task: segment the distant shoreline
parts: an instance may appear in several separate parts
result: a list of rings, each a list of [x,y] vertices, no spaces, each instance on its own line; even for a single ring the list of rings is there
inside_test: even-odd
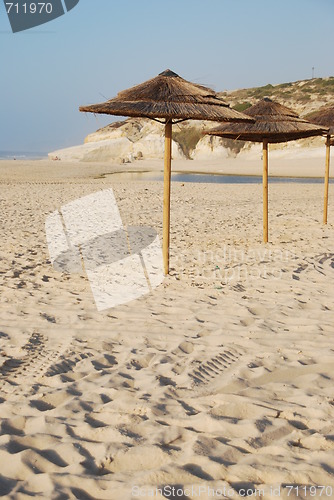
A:
[[[45,159],[45,161],[48,157],[48,153],[46,152],[28,152],[22,151],[18,152],[12,151],[0,151],[0,161],[18,161],[26,161],[41,160]]]
[[[133,174],[156,175],[163,175],[164,159],[140,160],[129,163],[63,161],[54,161],[46,159],[30,160],[25,159],[5,160],[0,160],[0,181],[9,180],[24,180],[28,178],[34,181],[46,179],[56,181],[60,181],[68,179],[90,179],[95,180],[118,174],[125,174],[129,177]],[[262,162],[261,158],[251,160],[242,158],[232,159],[224,159],[218,160],[172,160],[172,174],[185,174],[194,175],[198,174],[214,176],[233,176],[262,177]],[[269,178],[299,179],[323,179],[325,171],[325,158],[269,158]],[[334,179],[334,165],[330,170],[330,178]]]

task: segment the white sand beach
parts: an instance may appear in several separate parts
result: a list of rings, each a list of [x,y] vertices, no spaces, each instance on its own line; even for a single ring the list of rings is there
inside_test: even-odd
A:
[[[98,313],[86,273],[66,274],[55,270],[50,263],[45,233],[45,217],[65,204],[89,194],[112,188],[125,226],[153,226],[162,239],[162,182],[129,179],[112,173],[126,171],[161,171],[161,159],[120,165],[37,161],[0,162],[1,205],[0,294],[1,377],[0,496],[8,498],[127,500],[135,498],[303,498],[334,498],[334,225],[334,190],[330,183],[328,225],[322,225],[323,184],[275,183],[269,185],[269,244],[262,244],[262,184],[228,184],[172,183],[170,275],[149,294],[125,304]],[[256,159],[245,162],[216,162],[174,161],[173,171],[185,171],[261,175],[261,160]],[[271,155],[269,159],[270,175],[321,177],[324,172],[324,160],[301,158],[286,160]]]

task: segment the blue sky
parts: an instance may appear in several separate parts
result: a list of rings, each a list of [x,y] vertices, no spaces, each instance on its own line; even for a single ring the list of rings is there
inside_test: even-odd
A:
[[[11,31],[3,2],[0,3],[0,150],[29,151],[47,151],[82,143],[87,134],[118,118],[80,114],[79,105],[101,102],[116,95],[121,90],[146,80],[169,68],[188,80],[210,86],[218,91],[294,81],[312,77],[312,66],[316,77],[334,76],[334,27],[334,0],[80,0],[79,4],[67,14],[38,28],[15,34]]]

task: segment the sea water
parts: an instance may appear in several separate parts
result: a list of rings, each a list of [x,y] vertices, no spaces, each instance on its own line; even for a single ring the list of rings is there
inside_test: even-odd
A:
[[[47,158],[48,154],[49,153],[41,152],[28,152],[6,151],[1,151],[0,149],[0,160],[35,160]]]

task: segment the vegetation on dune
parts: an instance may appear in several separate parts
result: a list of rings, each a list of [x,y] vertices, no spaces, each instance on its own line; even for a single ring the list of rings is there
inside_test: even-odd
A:
[[[234,105],[233,108],[234,109],[237,111],[242,112],[246,110],[253,105],[249,102],[247,101],[245,102],[241,102]]]
[[[240,152],[244,147],[246,143],[246,142],[239,140],[235,140],[224,138],[220,138],[222,144],[225,148],[230,149],[231,152],[235,155],[239,154]]]
[[[178,130],[174,129],[172,133],[172,139],[178,143],[184,155],[189,159],[191,158],[191,152],[195,149],[198,142],[203,136],[203,131],[196,127],[185,127]]]
[[[292,108],[297,105],[303,105],[307,107],[307,103],[312,102],[321,101],[320,107],[324,102],[329,102],[334,100],[334,77],[326,78],[312,78],[314,79],[283,83],[276,85],[268,84],[264,86],[238,90],[234,91],[226,91],[220,94],[226,101],[231,102],[233,107],[239,111],[242,111],[242,104],[247,103],[253,104],[258,100],[267,97],[280,102]],[[305,109],[306,114],[309,111]],[[244,110],[248,108],[246,106]]]

